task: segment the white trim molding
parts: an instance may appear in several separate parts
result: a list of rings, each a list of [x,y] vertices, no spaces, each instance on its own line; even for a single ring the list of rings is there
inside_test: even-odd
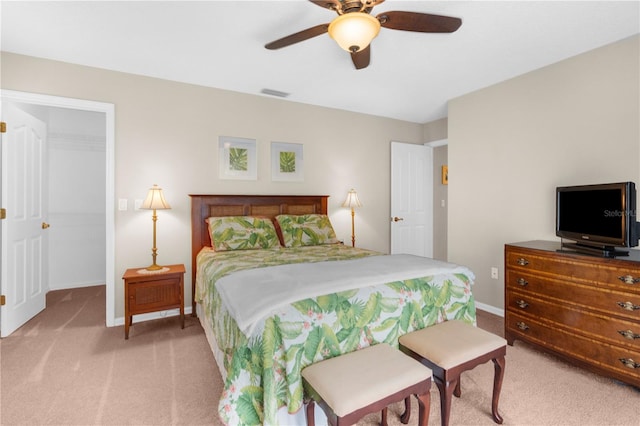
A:
[[[489,305],[479,302],[476,301],[475,304],[477,309],[479,309],[493,314],[502,317],[504,317],[504,309],[497,308],[490,305]]]

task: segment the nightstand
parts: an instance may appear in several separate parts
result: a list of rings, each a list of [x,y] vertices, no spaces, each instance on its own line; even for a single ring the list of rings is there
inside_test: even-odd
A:
[[[165,266],[166,271],[149,273],[144,267],[127,269],[123,276],[125,296],[125,339],[129,338],[129,328],[132,324],[133,315],[179,308],[180,314],[181,328],[184,329],[184,278],[185,268],[183,264]]]

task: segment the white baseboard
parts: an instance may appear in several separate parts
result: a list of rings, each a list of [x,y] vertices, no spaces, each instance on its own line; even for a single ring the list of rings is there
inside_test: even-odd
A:
[[[179,316],[179,309],[173,309],[169,310],[161,311],[149,313],[136,315],[133,316],[133,323],[135,323],[169,317]],[[120,326],[124,325],[124,316],[115,318],[114,326]],[[190,315],[193,307],[189,306],[184,308],[185,316]]]
[[[58,287],[54,285],[50,285],[48,291],[53,291],[71,289],[96,286],[105,285],[104,279],[100,280],[83,282],[71,283],[65,283],[64,286]]]
[[[502,317],[504,317],[504,309],[497,308],[486,304],[481,303],[476,301],[475,304],[477,309],[479,309],[493,314]]]

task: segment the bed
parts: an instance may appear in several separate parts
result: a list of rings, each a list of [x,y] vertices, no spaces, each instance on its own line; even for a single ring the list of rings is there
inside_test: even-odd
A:
[[[476,325],[474,298],[471,291],[474,275],[467,267],[406,255],[386,255],[368,250],[346,246],[338,241],[327,216],[327,196],[217,195],[190,195],[192,210],[192,274],[193,313],[197,312],[224,381],[224,385],[217,410],[224,424],[304,424],[303,396],[300,371],[309,364],[384,341],[396,347],[399,335],[454,318]],[[243,235],[246,226],[251,232]]]

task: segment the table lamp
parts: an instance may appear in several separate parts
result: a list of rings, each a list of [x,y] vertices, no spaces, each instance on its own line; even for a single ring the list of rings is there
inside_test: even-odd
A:
[[[146,268],[147,271],[157,271],[162,269],[162,267],[156,263],[157,252],[156,243],[156,227],[157,217],[156,210],[170,209],[171,208],[164,198],[163,193],[161,188],[154,184],[150,189],[140,208],[148,210],[153,210],[152,220],[153,222],[153,243],[152,254],[153,264]]]
[[[355,207],[361,207],[362,205],[359,199],[355,190],[351,189],[348,193],[347,197],[345,201],[342,206],[351,208],[352,239],[352,247],[355,247],[355,233],[354,229]]]

